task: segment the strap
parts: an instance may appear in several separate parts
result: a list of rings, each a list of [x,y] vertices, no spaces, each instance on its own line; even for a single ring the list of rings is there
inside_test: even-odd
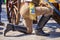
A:
[[[51,6],[52,8],[53,6],[53,10],[59,15],[60,15],[60,12],[52,3],[48,2]]]

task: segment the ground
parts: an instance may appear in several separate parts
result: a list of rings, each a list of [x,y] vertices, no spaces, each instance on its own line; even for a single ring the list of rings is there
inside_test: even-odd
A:
[[[5,25],[4,26],[0,26],[0,40],[60,40],[60,28],[59,30],[60,26],[60,25],[59,25],[52,19],[51,18],[45,26],[43,30],[46,32],[50,33],[50,36],[41,36],[35,35],[35,31],[34,28],[35,28],[37,24],[33,24],[33,33],[29,35],[26,35],[20,32],[16,31],[10,31],[6,34],[9,36],[5,37],[4,35],[4,31],[6,28],[6,26],[8,23],[6,12],[6,6],[4,5],[2,5],[2,12],[1,16],[2,16],[1,20]]]

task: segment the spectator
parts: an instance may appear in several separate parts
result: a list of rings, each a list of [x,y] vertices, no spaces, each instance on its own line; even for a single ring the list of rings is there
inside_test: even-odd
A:
[[[2,0],[0,0],[0,25],[4,25],[5,24],[1,22],[1,18],[2,6]]]

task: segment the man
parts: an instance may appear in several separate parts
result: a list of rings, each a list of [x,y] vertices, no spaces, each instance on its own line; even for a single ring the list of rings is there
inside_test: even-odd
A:
[[[47,21],[49,20],[53,13],[53,9],[50,7],[46,5],[46,7],[44,4],[43,6],[39,7],[41,6],[36,6],[35,8],[35,12],[36,16],[38,16],[43,15],[41,19],[40,21],[39,19],[39,22],[35,30],[35,32],[37,35],[41,35],[45,36],[50,35],[46,33],[42,30]],[[32,33],[32,27],[33,21],[30,17],[29,8],[29,2],[30,2],[32,1],[28,1],[26,0],[24,5],[22,6],[20,11],[21,15],[24,19],[25,23],[24,21],[24,24],[27,28],[27,32],[30,33]],[[35,0],[34,5],[36,3],[37,5],[36,1],[37,0]],[[42,4],[43,4],[43,3],[42,2]]]
[[[32,2],[32,0],[25,0],[25,2],[24,5],[21,6],[21,8],[20,8],[20,14],[23,18],[24,19],[24,25],[25,27],[17,26],[17,25],[9,24],[7,25],[7,29],[5,30],[5,32],[4,32],[4,37],[5,35],[8,31],[13,30],[13,31],[16,31],[15,29],[17,29],[17,31],[23,32],[21,33],[30,34],[32,33],[33,29],[32,29],[32,25],[33,25],[33,19],[31,18],[31,16],[30,16],[30,8],[29,8],[30,6],[29,6],[30,3],[34,3],[35,4],[35,7],[34,8],[35,8],[35,11],[34,12],[36,12],[34,13],[37,18],[37,16],[43,15],[42,18],[39,20],[39,22],[35,30],[35,32],[37,35],[43,35],[44,36],[50,35],[44,32],[42,29],[43,29],[43,28],[47,21],[49,20],[53,13],[53,9],[50,7],[49,6],[45,5],[45,3],[43,4],[43,3],[41,3],[43,6],[38,6],[38,5],[36,5],[37,3],[36,3],[36,0],[34,2]],[[14,29],[14,28],[16,28]],[[39,1],[38,2],[39,2]]]
[[[4,25],[5,24],[1,22],[1,18],[2,6],[2,0],[0,0],[0,25]]]

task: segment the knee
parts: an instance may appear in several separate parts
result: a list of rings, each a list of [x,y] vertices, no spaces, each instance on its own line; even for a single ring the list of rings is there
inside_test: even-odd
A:
[[[53,8],[49,8],[50,11],[49,12],[50,15],[53,15]]]
[[[31,34],[33,30],[32,31],[32,27],[31,29],[27,29],[27,33]]]
[[[27,29],[27,33],[31,34],[33,30],[32,27],[33,21],[28,18],[24,18],[24,27],[25,25]]]
[[[45,15],[47,16],[48,15],[53,15],[53,9],[48,9],[50,10],[47,10]]]

